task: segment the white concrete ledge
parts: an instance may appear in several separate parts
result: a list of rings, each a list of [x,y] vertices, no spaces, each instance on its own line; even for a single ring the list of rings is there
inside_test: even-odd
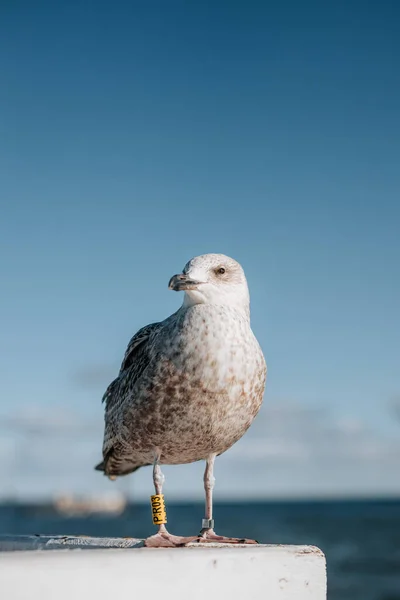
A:
[[[292,600],[326,600],[326,572],[325,557],[319,549],[311,546],[282,546],[264,545],[240,547],[226,545],[218,547],[208,545],[186,548],[170,549],[128,548],[78,551],[26,552],[17,551],[0,553],[0,582],[1,598],[9,600],[55,600],[81,600],[107,600],[124,597],[135,598],[151,598],[203,600],[223,599]],[[81,538],[54,538],[50,539],[77,539]],[[98,548],[106,545],[97,544]]]
[[[137,538],[111,538],[86,536],[40,535],[0,535],[0,552],[5,552],[23,550],[29,551],[38,550],[83,549],[118,548],[138,548],[144,546],[144,540]]]

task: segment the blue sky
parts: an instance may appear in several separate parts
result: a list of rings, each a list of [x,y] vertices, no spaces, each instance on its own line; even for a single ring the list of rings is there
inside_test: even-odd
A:
[[[353,423],[383,440],[389,436],[398,442],[400,428],[390,411],[390,400],[400,394],[399,343],[400,261],[400,149],[399,6],[393,1],[320,3],[311,1],[190,3],[174,0],[170,2],[15,2],[1,8],[0,43],[1,93],[0,97],[1,261],[1,415],[48,414],[73,411],[74,419],[101,422],[94,434],[101,455],[102,390],[117,369],[129,337],[142,325],[166,317],[182,300],[167,289],[168,279],[196,254],[221,251],[238,259],[247,272],[252,298],[252,323],[269,363],[266,403],[326,410],[334,423]],[[4,453],[19,445],[18,434],[3,426]]]

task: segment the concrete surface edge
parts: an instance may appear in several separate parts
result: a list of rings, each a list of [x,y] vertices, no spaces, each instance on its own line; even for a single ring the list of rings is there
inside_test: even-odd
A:
[[[142,596],[161,595],[165,598],[200,600],[228,597],[232,600],[240,599],[297,600],[326,600],[326,566],[324,554],[318,548],[310,546],[286,546],[266,545],[239,547],[225,545],[218,547],[209,544],[187,548],[171,549],[152,549],[134,546],[109,548],[99,545],[103,550],[68,551],[68,546],[60,546],[52,552],[31,552],[21,551],[0,553],[0,589],[8,600],[22,600],[28,597],[32,600],[47,600],[86,599],[105,600],[122,595],[136,597]]]

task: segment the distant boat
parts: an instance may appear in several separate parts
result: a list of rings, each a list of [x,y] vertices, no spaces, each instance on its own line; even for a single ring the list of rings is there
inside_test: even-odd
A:
[[[123,494],[108,496],[76,496],[65,494],[59,496],[54,499],[53,505],[57,512],[66,516],[87,516],[92,514],[117,515],[123,513],[127,505],[127,499]]]

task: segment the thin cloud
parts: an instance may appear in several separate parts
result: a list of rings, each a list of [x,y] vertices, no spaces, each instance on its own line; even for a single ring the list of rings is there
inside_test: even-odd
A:
[[[389,406],[391,412],[396,418],[399,422],[399,426],[400,424],[400,393],[399,395],[395,395],[390,401]]]
[[[400,485],[394,475],[397,471],[400,454],[400,438],[387,438],[365,427],[362,421],[347,418],[333,419],[329,412],[292,403],[264,405],[252,428],[236,445],[217,460],[216,471],[217,482],[216,497],[254,497],[394,493],[400,493]],[[136,498],[146,497],[152,489],[151,469],[144,469],[113,484],[92,469],[101,457],[103,426],[101,410],[94,419],[82,416],[79,411],[50,410],[45,406],[38,405],[0,418],[0,452],[3,496],[48,497],[62,492],[85,493],[104,493],[121,487],[132,490]],[[166,492],[170,498],[203,497],[202,474],[204,466],[199,463],[191,465],[165,467],[166,481]]]
[[[74,384],[84,389],[97,389],[95,390],[105,389],[108,385],[118,374],[118,366],[106,365],[87,365],[77,369],[71,373],[70,378]]]
[[[102,421],[102,417],[99,413],[98,419],[92,419],[82,416],[76,411],[59,408],[54,408],[43,405],[30,405],[21,407],[14,414],[0,414],[0,435],[9,434],[23,434],[29,436],[37,436],[43,440],[62,434],[70,435],[86,433],[86,435],[97,430],[99,425]]]

